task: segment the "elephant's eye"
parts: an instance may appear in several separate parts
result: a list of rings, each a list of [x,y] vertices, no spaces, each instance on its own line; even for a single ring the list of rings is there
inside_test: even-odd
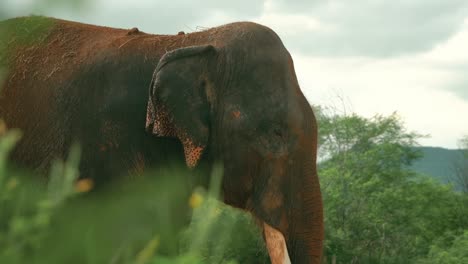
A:
[[[272,129],[271,132],[274,137],[282,141],[286,141],[288,137],[288,133],[283,129],[279,127],[276,127]]]

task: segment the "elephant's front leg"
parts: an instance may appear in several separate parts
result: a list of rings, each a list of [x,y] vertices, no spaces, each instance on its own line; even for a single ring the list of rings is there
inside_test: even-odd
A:
[[[291,264],[291,260],[290,260],[286,244],[286,241],[282,233],[269,225],[263,221],[263,232],[267,249],[269,254],[270,258],[272,264]]]

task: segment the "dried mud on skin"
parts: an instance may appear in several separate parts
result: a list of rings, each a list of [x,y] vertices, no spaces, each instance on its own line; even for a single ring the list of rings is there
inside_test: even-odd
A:
[[[149,59],[155,59],[155,51],[165,46],[166,52],[178,47],[192,45],[208,41],[215,46],[219,43],[224,43],[223,39],[218,36],[224,31],[224,26],[213,28],[191,33],[179,32],[174,35],[155,35],[142,32],[137,28],[127,29],[118,29],[38,16],[30,16],[11,19],[0,22],[0,66],[8,64],[12,71],[23,79],[27,76],[35,76],[40,79],[46,80],[59,73],[66,76],[75,65],[83,63],[97,55],[101,51],[107,51],[111,47],[123,53],[140,52],[144,54],[145,62]],[[241,30],[239,34],[243,34]]]

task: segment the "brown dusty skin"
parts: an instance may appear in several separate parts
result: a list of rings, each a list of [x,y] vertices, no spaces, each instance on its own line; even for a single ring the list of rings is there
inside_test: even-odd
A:
[[[193,167],[191,172],[208,175],[213,162],[221,162],[225,168],[222,189],[226,203],[249,211],[263,223],[282,233],[292,263],[320,263],[323,245],[323,222],[322,203],[316,165],[317,131],[316,122],[310,106],[299,88],[291,57],[279,38],[272,30],[257,24],[246,22],[233,23],[199,32],[170,35],[151,35],[134,29],[117,29],[38,17],[27,17],[0,22],[0,34],[8,33],[0,41],[0,52],[8,50],[0,59],[0,65],[8,64],[8,74],[0,89],[0,115],[9,127],[22,129],[24,135],[12,154],[12,162],[46,174],[53,159],[66,157],[70,147],[75,141],[82,145],[82,159],[80,165],[80,178],[93,178],[98,186],[122,174],[140,175],[150,168],[157,168],[175,162]],[[28,40],[33,31],[37,33],[36,42]],[[41,24],[51,25],[47,28],[31,30]],[[87,189],[90,184],[81,184],[83,189]]]

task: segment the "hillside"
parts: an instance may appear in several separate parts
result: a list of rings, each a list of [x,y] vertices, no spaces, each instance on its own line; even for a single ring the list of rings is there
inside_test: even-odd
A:
[[[414,149],[422,151],[423,157],[412,165],[412,168],[416,171],[423,174],[434,177],[434,178],[443,183],[453,182],[454,172],[454,164],[457,159],[461,158],[461,154],[459,150],[441,148],[439,147],[418,147]]]

